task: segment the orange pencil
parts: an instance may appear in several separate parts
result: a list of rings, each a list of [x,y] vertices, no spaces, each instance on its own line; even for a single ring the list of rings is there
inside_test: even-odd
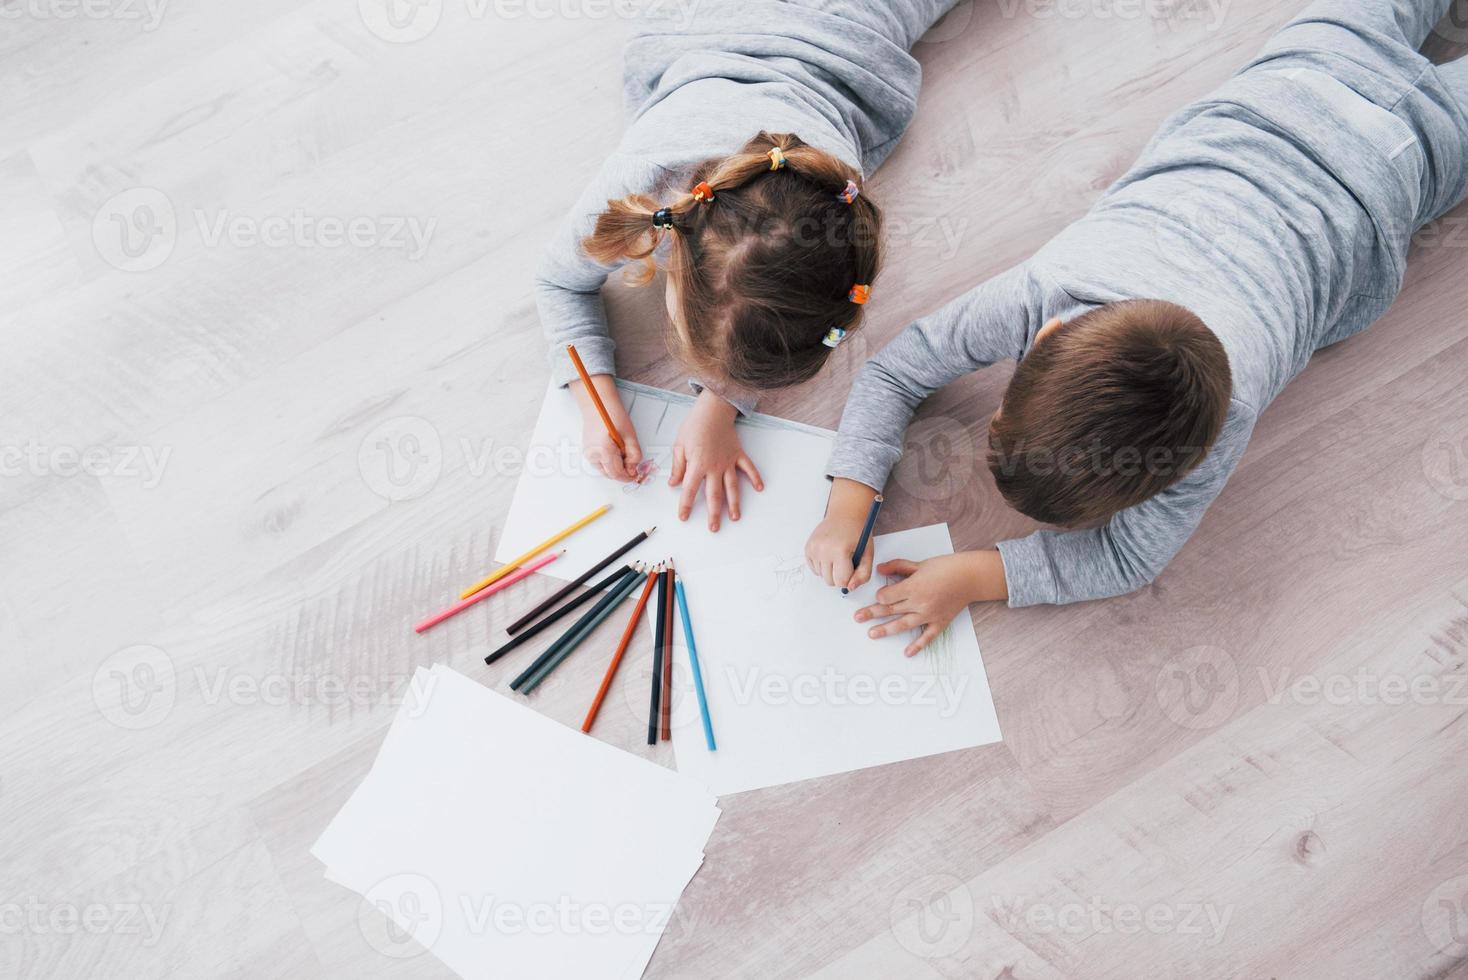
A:
[[[625,442],[615,426],[580,357],[573,344],[567,344],[567,351],[585,387],[607,430],[610,437],[620,450],[625,453],[626,447]]]
[[[611,661],[582,726],[583,733],[589,733],[624,654],[628,646],[657,580],[656,570],[650,570],[647,576],[647,581]]]

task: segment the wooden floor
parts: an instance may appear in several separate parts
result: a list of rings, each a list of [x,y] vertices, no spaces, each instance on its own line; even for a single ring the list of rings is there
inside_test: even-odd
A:
[[[478,660],[522,598],[481,609],[420,640],[404,624],[488,565],[547,373],[529,283],[555,221],[620,134],[619,22],[596,3],[426,1],[390,22],[375,1],[73,5],[62,0],[0,1],[0,453],[0,976],[446,978],[433,957],[388,958],[366,939],[357,897],[327,881],[306,849],[366,770],[414,667],[440,661],[500,688],[513,664],[487,671]],[[1468,242],[1468,210],[1458,210],[1417,251],[1400,302],[1378,327],[1323,354],[1265,415],[1240,469],[1187,548],[1153,587],[1126,598],[1065,608],[973,610],[1006,739],[1003,744],[727,798],[714,837],[649,970],[649,977],[1384,978],[1468,976]],[[818,382],[769,400],[768,411],[831,427],[856,366],[912,318],[1031,253],[1121,173],[1166,112],[1217,85],[1301,5],[1253,0],[1141,3],[982,0],[960,7],[918,47],[927,81],[912,133],[871,185],[893,220],[891,256],[866,329]],[[886,529],[946,518],[960,546],[985,546],[1028,528],[1004,509],[967,434],[994,410],[1008,371],[997,367],[941,393],[925,410],[882,514]],[[658,339],[659,295],[617,287],[610,296],[626,377],[678,384]],[[536,700],[554,718],[578,719],[601,664],[573,658]],[[612,698],[601,737],[641,753],[631,693]]]

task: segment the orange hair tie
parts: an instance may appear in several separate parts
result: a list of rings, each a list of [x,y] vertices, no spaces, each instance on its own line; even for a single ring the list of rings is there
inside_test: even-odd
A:
[[[859,305],[865,304],[869,299],[871,292],[871,285],[857,284],[851,288],[847,298],[853,303]]]
[[[692,189],[692,195],[695,200],[702,203],[712,202],[715,196],[713,191],[709,184],[705,181],[698,184]]]

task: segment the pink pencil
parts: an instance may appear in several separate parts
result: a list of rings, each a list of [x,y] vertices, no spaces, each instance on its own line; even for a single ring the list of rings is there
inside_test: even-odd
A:
[[[420,634],[478,602],[531,575],[565,553],[562,551],[549,554],[503,578],[485,588],[420,622],[414,626],[414,630]]]

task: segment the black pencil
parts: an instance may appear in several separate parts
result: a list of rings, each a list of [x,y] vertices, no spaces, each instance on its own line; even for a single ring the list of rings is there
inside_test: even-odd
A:
[[[879,511],[885,498],[881,494],[877,494],[873,500],[865,523],[852,557],[853,571],[860,567]],[[846,586],[842,586],[841,591],[843,595],[848,594],[849,590]]]
[[[670,558],[664,577],[664,591],[666,598],[665,618],[663,635],[662,692],[660,710],[660,738],[665,741],[671,739],[671,726],[672,676],[673,659],[672,652],[674,630],[673,626],[676,603],[676,594],[674,590],[674,564]]]
[[[654,644],[651,686],[651,696],[647,735],[647,744],[653,745],[657,744],[659,731],[660,691],[666,611],[666,579],[663,573],[663,569],[660,565],[656,572],[658,579],[657,584],[656,617],[654,623]]]
[[[594,621],[607,608],[614,603],[619,592],[629,579],[640,576],[639,572],[631,566],[625,566],[607,592],[584,614],[559,637],[527,668],[511,682],[511,689],[516,690],[533,674],[552,658],[558,650],[573,638],[581,628]]]
[[[540,603],[505,629],[508,634],[514,635],[536,618],[560,602],[577,588],[583,585],[594,575],[606,568],[644,540],[657,528],[655,526],[642,532]]]
[[[605,591],[625,575],[627,568],[623,567],[590,587],[584,592],[550,614],[532,627],[522,632],[495,650],[485,658],[485,664],[490,665],[564,616]]]

